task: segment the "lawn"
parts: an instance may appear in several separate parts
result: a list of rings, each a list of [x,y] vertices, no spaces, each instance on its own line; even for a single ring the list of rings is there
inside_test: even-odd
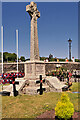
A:
[[[40,96],[41,95],[32,95],[34,96],[28,95],[21,95],[20,97],[20,95],[16,97],[8,96],[3,96],[2,99],[2,114],[3,118],[35,118],[39,115],[47,110],[51,110],[51,109],[55,108],[56,104],[58,101],[59,100],[60,100],[61,93],[50,92],[48,93],[44,93],[44,94]],[[78,110],[78,94],[67,92],[67,93],[69,96],[71,101],[74,105],[75,111],[79,111],[80,111],[80,109]],[[80,100],[80,97],[79,98]]]
[[[70,88],[72,92],[80,92],[80,83],[77,82],[73,82],[71,87]]]

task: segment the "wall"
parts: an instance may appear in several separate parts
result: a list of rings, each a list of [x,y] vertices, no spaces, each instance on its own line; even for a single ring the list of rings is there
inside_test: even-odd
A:
[[[68,70],[73,71],[74,69],[79,70],[80,70],[80,63],[74,62],[76,63],[70,62],[66,63],[68,62],[57,62],[59,63],[55,62],[49,62],[45,64],[45,68],[46,72],[48,72],[57,68],[55,67],[58,65],[60,65],[64,68]]]
[[[17,63],[4,63],[3,66],[4,73],[15,72],[17,72]],[[20,73],[20,71],[23,72],[24,72],[24,63],[19,63],[18,65],[19,71]],[[1,67],[1,63],[0,65]]]
[[[62,67],[67,69],[68,70],[72,70],[77,69],[75,70],[80,70],[80,63],[74,62],[76,63],[70,62],[72,63],[68,62],[70,63],[62,62],[45,62],[45,72],[47,73],[49,71],[56,69],[57,64],[58,65],[61,65]],[[6,73],[11,72],[13,72],[11,71],[16,72],[17,70],[17,63],[4,63],[4,66],[3,64],[4,67],[3,66],[4,71],[4,73],[8,72]],[[24,62],[20,62],[22,63],[19,63],[19,71],[24,72]],[[1,66],[1,63],[0,65]],[[1,68],[2,67],[0,67],[0,68]]]

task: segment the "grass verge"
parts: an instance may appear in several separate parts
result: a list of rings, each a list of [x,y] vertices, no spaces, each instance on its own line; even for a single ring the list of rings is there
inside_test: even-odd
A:
[[[51,93],[44,93],[44,94],[40,96],[41,95],[32,95],[34,96],[28,95],[21,95],[20,97],[20,95],[16,97],[8,96],[3,96],[2,99],[2,114],[3,118],[34,118],[46,111],[55,108],[55,107],[57,103],[59,99],[60,101],[61,93],[53,92],[49,92]],[[80,110],[78,110],[78,94],[76,93],[77,94],[73,93],[68,93],[67,91],[68,96],[69,94],[70,99],[74,106],[75,110],[75,111],[80,111]]]
[[[80,83],[78,82],[73,82],[71,87],[70,88],[72,92],[80,92]]]

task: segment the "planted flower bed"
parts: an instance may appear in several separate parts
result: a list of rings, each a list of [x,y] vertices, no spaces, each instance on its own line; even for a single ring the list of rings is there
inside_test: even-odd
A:
[[[21,72],[16,73],[14,72],[10,73],[6,73],[0,74],[0,85],[1,83],[4,84],[8,84],[11,78],[12,81],[14,76],[16,79],[17,77],[20,78],[24,77],[25,74]]]
[[[71,79],[72,75],[72,73],[70,72],[66,72],[68,71],[63,68],[61,66],[60,68],[56,68],[56,70],[53,70],[47,73],[46,72],[46,76],[55,76],[59,79],[61,80],[59,81],[64,81],[64,79],[69,77],[69,81]]]

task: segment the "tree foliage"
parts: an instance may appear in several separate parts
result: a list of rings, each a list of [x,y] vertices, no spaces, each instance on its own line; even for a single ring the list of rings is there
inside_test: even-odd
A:
[[[50,53],[49,58],[53,58],[53,55],[51,54]]]
[[[18,56],[14,53],[12,53],[4,52],[3,54],[3,58],[4,62],[7,62],[12,61],[12,62],[16,61],[17,57]]]
[[[25,61],[25,57],[23,56],[21,56],[20,59],[21,61]]]
[[[80,59],[75,59],[75,62],[80,62]]]

